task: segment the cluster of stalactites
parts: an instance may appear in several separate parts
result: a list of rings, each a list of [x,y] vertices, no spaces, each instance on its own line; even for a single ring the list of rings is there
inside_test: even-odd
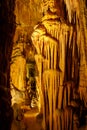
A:
[[[80,97],[84,102],[86,107],[87,107],[86,102],[87,104],[87,98],[86,94],[87,88],[87,5],[86,0],[64,0],[67,9],[69,22],[72,23],[72,19],[74,19],[73,23],[76,25],[77,37],[77,41],[79,52],[80,63],[79,78],[79,87]]]
[[[75,57],[74,58],[75,54],[75,40],[73,36],[74,35],[72,26],[70,27],[63,23],[59,22],[55,20],[53,22],[50,20],[46,21],[43,21],[43,25],[38,25],[36,29],[35,27],[35,30],[32,35],[32,40],[34,45],[37,50],[38,55],[42,55],[43,65],[44,63],[43,70],[43,71],[51,69],[54,70],[61,71],[64,75],[65,70],[65,66],[67,46],[70,47],[67,49],[71,49],[72,45],[72,39],[73,41],[72,59],[73,57],[72,61]],[[72,77],[74,76],[72,72]],[[64,79],[59,78],[62,80]]]
[[[64,0],[66,7],[66,9],[68,13],[68,18],[70,23],[73,21],[71,20],[74,19],[73,22],[75,22],[75,16],[76,17],[79,17],[79,0]],[[76,13],[76,16],[75,15]],[[74,18],[73,18],[73,17],[74,17]]]
[[[38,59],[37,66],[39,66],[40,73],[42,74],[42,78],[41,83],[43,84],[42,89],[45,89],[44,94],[44,105],[43,105],[46,109],[45,115],[46,114],[47,114],[45,118],[46,122],[46,128],[49,123],[50,130],[52,130],[52,128],[57,130],[57,129],[61,128],[61,123],[63,123],[63,114],[65,113],[61,112],[60,114],[59,110],[57,113],[56,110],[58,109],[62,110],[62,108],[65,108],[70,102],[70,85],[68,85],[69,87],[68,88],[69,90],[66,90],[63,85],[65,71],[66,53],[68,50],[66,49],[69,49],[69,52],[72,48],[72,57],[73,64],[71,69],[74,68],[75,68],[75,61],[74,63],[75,57],[75,42],[74,31],[72,26],[68,26],[64,23],[57,19],[55,18],[59,18],[55,15],[50,17],[52,18],[50,20],[47,16],[46,18],[48,18],[48,20],[44,18],[44,20],[42,20],[42,23],[36,26],[34,31],[32,35],[32,39],[33,43],[37,50],[37,58],[39,59],[41,55],[42,59],[41,64],[42,70],[40,70],[40,62]],[[67,123],[66,122],[64,128],[68,129],[68,127],[66,127]],[[74,76],[73,73],[74,69],[72,72],[72,77]],[[69,100],[67,100],[67,92],[68,94],[68,98]],[[69,117],[65,115],[65,118]],[[47,118],[48,118],[49,122],[48,124]],[[58,120],[58,123],[56,123],[56,120]],[[53,120],[55,120],[54,123],[53,125]],[[72,46],[72,42],[73,40],[73,44]],[[62,121],[60,121],[60,117],[61,119]],[[67,119],[68,121],[69,119],[69,118]],[[65,122],[66,120],[66,119],[64,120]],[[72,125],[72,120],[71,123]],[[48,114],[49,112],[49,116]],[[71,116],[70,114],[69,116]]]
[[[72,22],[78,24],[82,24],[77,22],[79,21],[80,23],[82,19],[84,23],[84,21],[82,17],[86,18],[85,17],[87,8],[86,5],[86,0],[64,0],[64,2],[66,6],[66,10],[68,14],[68,19],[70,23]]]

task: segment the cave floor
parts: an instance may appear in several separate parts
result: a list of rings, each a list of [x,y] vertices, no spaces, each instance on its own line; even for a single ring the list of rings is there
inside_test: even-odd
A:
[[[42,117],[37,116],[39,115],[38,109],[31,109],[31,110],[25,113],[24,118],[24,123],[26,127],[26,129],[24,130],[42,130]]]
[[[33,108],[29,110],[24,113],[24,115],[23,119],[18,121],[19,120],[14,119],[14,121],[13,121],[11,130],[43,130],[42,127],[42,116],[39,116],[39,112],[37,108]]]
[[[40,115],[38,109],[37,108],[33,108],[29,110],[24,113],[24,116],[22,120],[17,121],[15,120],[13,121],[11,130],[43,130],[42,125],[43,124],[42,121],[42,115]],[[84,126],[78,129],[77,128],[73,130],[87,130],[87,125],[85,126]]]

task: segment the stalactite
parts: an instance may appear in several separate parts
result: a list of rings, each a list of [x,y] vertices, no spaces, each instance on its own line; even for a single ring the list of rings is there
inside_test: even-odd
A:
[[[42,81],[41,79],[42,84],[41,89],[42,87],[43,100],[44,104],[43,109],[44,118],[45,130],[55,130],[53,129],[60,130],[72,130],[73,128],[73,115],[72,106],[76,108],[75,104],[77,103],[77,99],[75,96],[75,88],[77,92],[78,86],[78,85],[85,84],[83,77],[87,78],[86,77],[86,75],[84,71],[86,67],[86,60],[84,46],[85,48],[84,41],[84,36],[80,34],[82,34],[82,32],[81,25],[76,26],[78,25],[76,24],[81,22],[79,18],[80,13],[79,8],[78,10],[79,5],[77,0],[76,1],[64,0],[65,3],[68,11],[68,17],[69,27],[63,20],[62,22],[61,17],[59,20],[59,16],[57,17],[56,13],[53,12],[52,15],[48,12],[45,12],[45,16],[42,19],[41,24],[44,26],[45,30],[44,36],[42,36],[41,33],[38,33],[35,36],[33,32],[32,42],[37,37],[39,38],[44,37],[44,42],[40,43],[41,44],[45,44],[42,46],[44,46],[40,52],[43,58],[42,65],[43,63]],[[81,98],[84,98],[84,94],[80,90],[80,86],[79,88]],[[39,32],[43,30],[37,26],[38,30],[40,30]],[[49,10],[52,11],[50,8],[49,2],[47,3],[49,6]],[[73,19],[75,21],[73,25],[72,23]],[[79,19],[77,23],[76,19]],[[77,106],[79,107],[78,103]],[[35,44],[34,41],[33,44]],[[86,99],[87,98],[83,99],[86,100]],[[38,55],[39,57],[39,52]],[[84,91],[87,89],[83,90]]]
[[[71,45],[72,37],[72,33],[73,35],[71,28],[69,31],[69,28],[65,25],[64,24],[63,28],[57,30],[57,34],[55,34],[55,30],[51,32],[50,30],[49,35],[50,36],[46,35],[44,37],[44,49],[42,55],[45,54],[45,58],[46,58],[48,62],[42,61],[43,63],[44,68],[43,75],[43,85],[42,87],[46,89],[42,92],[45,96],[48,95],[48,101],[46,97],[42,97],[44,98],[45,105],[44,107],[45,113],[43,114],[47,114],[48,112],[49,111],[49,115],[48,117],[44,116],[45,124],[47,128],[45,129],[49,128],[51,130],[55,128],[59,129],[60,128],[61,130],[65,128],[62,128],[63,119],[63,113],[65,113],[61,110],[64,109],[68,104],[68,98],[70,98],[70,89],[64,88],[63,83],[64,79],[65,67],[65,49],[67,45],[67,41],[65,39],[65,32],[66,34],[66,39],[68,36],[67,37],[68,30],[70,34],[69,41],[70,47]],[[56,36],[58,36],[58,40],[53,39],[52,36],[56,38]],[[55,112],[56,112],[56,109],[58,109],[58,118],[57,116]],[[59,123],[57,124],[53,121],[58,120]],[[64,120],[68,120],[67,123],[69,123],[69,120],[67,116],[66,119]],[[60,24],[58,24],[56,28],[60,27]],[[68,127],[65,126],[67,129],[68,130]],[[43,92],[46,92],[45,95]],[[50,104],[49,105],[49,107],[46,105]],[[67,93],[68,93],[68,97],[67,97]],[[47,104],[45,103],[47,102],[49,103]],[[53,33],[54,35],[50,34]],[[40,36],[39,39],[41,38]],[[71,115],[66,115],[69,116]],[[59,66],[59,68],[57,67]],[[47,109],[49,108],[49,110]],[[57,69],[58,68],[58,71]],[[70,104],[70,101],[69,102]],[[50,127],[47,127],[48,126]]]
[[[64,0],[64,1],[66,4],[68,12],[69,21],[71,22],[71,1],[69,0]]]
[[[71,92],[70,85],[68,88],[64,88],[63,83],[64,79],[65,67],[64,69],[65,63],[65,55],[66,49],[65,49],[67,45],[68,37],[69,37],[69,47],[70,49],[72,39],[73,31],[71,27],[70,29],[65,25],[64,24],[63,29],[62,28],[58,30],[56,35],[54,35],[55,37],[58,36],[58,40],[56,40],[52,39],[52,37],[51,30],[49,36],[45,35],[44,36],[44,46],[42,55],[44,54],[46,59],[47,59],[47,61],[46,63],[44,58],[43,64],[44,68],[43,75],[43,86],[45,94],[42,95],[45,95],[44,100],[45,104],[44,109],[46,111],[44,111],[46,115],[44,117],[46,127],[51,130],[53,128],[61,129],[65,129],[61,127],[64,122],[63,119],[62,120],[64,112],[61,110],[64,109],[69,103],[70,105],[70,90]],[[68,112],[68,114],[64,116],[66,116],[65,121],[66,120],[68,120],[67,123],[69,123],[69,121],[68,117],[67,116],[70,116]],[[58,116],[57,118],[56,111],[58,108]],[[46,118],[48,112],[49,110],[49,116]],[[56,123],[54,122],[58,120],[59,124]],[[68,128],[65,124],[65,128],[69,129]],[[70,34],[70,38],[68,35],[68,34]],[[52,33],[56,33],[54,32],[56,31],[52,32]],[[48,98],[47,100],[47,96],[48,94]],[[58,24],[59,26],[61,25],[59,24]],[[40,36],[39,39],[41,38]],[[68,93],[68,98],[67,96]],[[66,39],[65,37],[66,35]],[[57,67],[59,66],[59,68]],[[48,101],[48,105],[47,103]],[[42,43],[43,45],[43,42]],[[58,71],[57,69],[58,68]]]

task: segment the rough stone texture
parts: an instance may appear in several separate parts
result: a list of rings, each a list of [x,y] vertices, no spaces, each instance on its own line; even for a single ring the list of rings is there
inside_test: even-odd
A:
[[[12,49],[13,41],[14,41],[14,45],[17,42],[19,37],[22,32],[27,35],[27,43],[29,42],[34,25],[38,23],[43,15],[41,5],[42,0],[16,0],[16,5],[15,2],[14,4],[15,0],[0,0],[0,129],[3,130],[10,130],[10,126],[12,118],[12,110],[10,106],[11,106],[11,98],[9,88],[9,67],[10,57]],[[80,95],[80,98],[82,102],[82,104],[80,104],[81,109],[80,113],[81,113],[79,118],[80,122],[80,125],[83,125],[85,120],[84,119],[85,115],[87,112],[87,66],[87,4],[86,0],[79,0],[79,3],[78,0],[58,0],[63,4],[64,4],[64,11],[65,9],[64,17],[68,24],[71,22],[71,24],[76,28],[73,28],[77,30],[78,34],[77,40],[79,44],[78,48],[81,49],[80,54],[79,52],[80,58],[80,66],[79,87],[78,91]],[[14,40],[13,40],[12,41],[15,29],[15,24],[16,26],[16,30]],[[16,20],[15,21],[14,11],[14,7],[15,9]],[[69,75],[71,73],[70,69],[69,71]],[[77,74],[78,73],[75,73],[75,77]],[[76,64],[76,62],[78,61],[74,60]],[[51,0],[47,1],[50,2]],[[81,42],[79,41],[80,39],[81,41]],[[76,94],[75,97],[76,99]],[[43,0],[45,1],[47,0]],[[67,8],[67,12],[66,10]]]
[[[10,62],[10,58],[12,47],[13,41],[12,41],[15,29],[15,17],[14,13],[15,1],[13,0],[0,0],[0,129],[3,130],[10,130],[10,128],[13,116],[13,112],[11,106],[11,100],[9,80],[9,76],[10,68],[9,70]]]
[[[16,23],[19,25],[16,27],[21,28],[26,31],[27,31],[29,39],[30,37],[30,36],[33,30],[34,25],[38,23],[40,20],[42,16],[42,14],[41,9],[42,11],[41,6],[41,1],[43,0],[23,0],[19,1],[21,0],[16,0],[15,15],[16,13]]]
[[[43,17],[40,23],[36,25],[34,29],[35,29],[32,35],[32,41],[35,47],[37,52],[36,57],[37,57],[36,61],[38,68],[39,72],[40,86],[41,107],[43,110],[43,117],[45,126],[44,130],[52,130],[56,129],[67,130],[77,130],[80,125],[82,117],[83,119],[84,117],[84,124],[86,120],[86,114],[87,113],[83,114],[85,109],[85,112],[87,112],[87,98],[86,94],[87,90],[87,75],[86,70],[87,72],[86,47],[87,43],[86,36],[87,29],[86,22],[84,7],[86,8],[84,2],[85,1],[78,2],[77,0],[75,1],[70,1],[65,0],[66,8],[68,10],[67,17],[68,15],[67,20],[63,18],[62,20],[61,15],[61,10],[62,10],[60,5],[59,7],[60,11],[60,15],[57,11],[56,6],[57,2],[55,5],[56,0],[45,0],[44,8],[46,9]]]
[[[17,103],[19,98],[22,99],[25,91],[26,85],[26,78],[27,74],[25,74],[30,72],[26,72],[26,63],[29,59],[30,61],[32,57],[30,53],[32,50],[32,48],[34,52],[35,51],[31,44],[31,33],[33,32],[33,28],[40,20],[42,16],[41,1],[33,0],[16,0],[15,5],[15,10],[14,12],[16,16],[16,28],[14,37],[13,42],[14,40],[14,45],[12,49],[11,63],[10,70],[10,75],[12,91],[11,90],[12,98],[12,102],[16,101],[17,99]],[[20,95],[19,97],[15,95]],[[15,88],[16,90],[14,90],[14,86]],[[22,92],[19,92],[20,91]],[[22,103],[22,100],[21,101]]]

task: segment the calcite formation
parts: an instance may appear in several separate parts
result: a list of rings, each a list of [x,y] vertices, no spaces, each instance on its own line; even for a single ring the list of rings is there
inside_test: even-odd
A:
[[[65,1],[67,7],[69,19],[69,23],[67,24],[61,16],[63,15],[57,13],[61,12],[61,10],[59,7],[57,12],[56,3],[57,5],[56,1],[52,0],[48,1],[44,1],[43,4],[44,15],[42,18],[41,22],[37,25],[35,26],[34,31],[31,37],[34,45],[37,51],[37,53],[35,57],[39,72],[39,80],[40,102],[40,110],[43,114],[44,129],[47,130],[71,130],[75,129],[74,126],[79,123],[79,119],[78,121],[79,114],[72,110],[74,109],[72,108],[79,109],[81,104],[80,103],[81,99],[83,99],[85,103],[85,107],[87,102],[86,97],[86,88],[87,90],[86,83],[86,53],[84,48],[86,41],[84,41],[84,34],[82,34],[82,24],[84,20],[82,20],[82,23],[78,24],[79,21],[81,22],[79,15],[78,3],[78,1],[75,2],[77,3],[69,3],[72,1]],[[78,22],[73,24],[72,23],[72,17],[71,15],[72,9],[68,9],[72,6],[69,4],[73,4],[76,5],[74,9],[76,9],[74,11],[78,10],[77,14],[77,16]],[[81,14],[83,18],[83,14],[81,13]],[[86,28],[85,31],[87,31]]]

